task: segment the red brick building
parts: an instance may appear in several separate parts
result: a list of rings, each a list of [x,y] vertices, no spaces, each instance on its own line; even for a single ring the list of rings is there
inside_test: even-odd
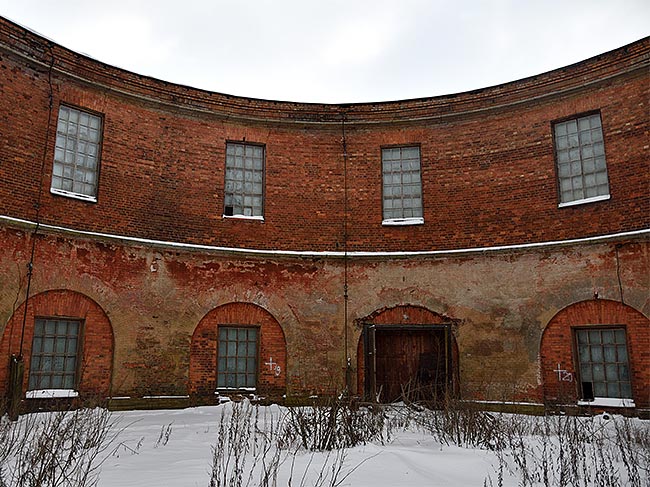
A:
[[[650,409],[650,42],[649,38],[570,66],[506,84],[454,95],[392,102],[334,105],[267,101],[208,92],[137,75],[75,53],[0,18],[0,396],[10,394],[12,361],[22,360],[25,372],[15,390],[25,404],[51,395],[112,398],[188,397],[187,402],[209,401],[218,392],[250,392],[274,397],[332,393],[342,391],[393,401],[408,387],[440,394],[451,390],[467,399]]]

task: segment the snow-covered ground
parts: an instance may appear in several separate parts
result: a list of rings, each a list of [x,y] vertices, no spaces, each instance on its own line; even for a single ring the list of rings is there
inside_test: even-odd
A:
[[[216,445],[221,409],[231,407],[227,404],[219,407],[200,407],[174,411],[136,411],[119,413],[121,426],[128,426],[118,439],[120,445],[103,465],[99,487],[147,487],[174,486],[183,487],[208,486],[212,457],[212,446]],[[346,450],[341,477],[354,470],[341,485],[364,487],[431,486],[481,486],[486,476],[494,473],[493,465],[497,464],[496,457],[489,452],[442,445],[424,432],[397,432],[388,445],[372,443]],[[303,473],[308,471],[304,485],[311,486],[321,472],[323,463],[335,464],[335,453],[323,453],[298,452],[293,468],[293,485],[301,485]],[[288,458],[280,467],[278,486],[286,486],[292,462]],[[163,446],[165,431],[171,431],[167,443]],[[281,413],[277,407],[270,407],[277,418]],[[506,485],[518,485],[514,482]]]
[[[99,487],[252,487],[261,485],[279,487],[326,487],[341,486],[366,487],[426,486],[529,487],[565,485],[585,487],[650,487],[650,422],[605,414],[586,418],[555,416],[537,417],[488,413],[462,408],[437,412],[394,406],[373,414],[363,408],[359,413],[344,407],[339,425],[354,424],[353,432],[365,431],[371,439],[349,448],[311,452],[300,446],[302,438],[323,437],[320,425],[328,424],[330,408],[289,409],[278,406],[254,406],[246,402],[172,410],[114,412],[98,409],[24,415],[16,422],[0,419],[0,485],[76,486],[93,484],[80,480],[78,464],[100,466],[91,472]],[[273,473],[273,482],[261,482],[262,467]],[[295,419],[302,410],[318,421]],[[216,464],[221,481],[209,484]],[[318,430],[315,434],[302,436],[300,430]],[[232,472],[239,472],[239,482],[231,482]],[[62,465],[73,465],[63,473]]]
[[[513,450],[506,449],[499,453],[492,450],[458,446],[442,443],[429,431],[419,427],[394,428],[387,442],[376,441],[344,450],[341,468],[336,485],[359,487],[432,486],[458,487],[490,485],[494,486],[555,485],[562,475],[567,482],[571,479],[570,462],[581,465],[582,471],[591,470],[589,479],[584,479],[575,485],[632,485],[622,458],[616,458],[620,449],[614,440],[608,447],[595,438],[615,437],[622,425],[631,426],[647,442],[650,437],[649,421],[629,420],[603,415],[593,418],[583,418],[574,423],[557,418],[548,420],[507,415],[508,420],[518,424],[539,424],[541,429],[554,430],[545,440],[538,436],[527,434],[521,435],[530,454],[527,459],[531,473],[536,469],[540,476],[536,479],[532,476],[523,483]],[[127,427],[121,434],[116,447],[103,464],[99,487],[111,487],[208,486],[212,461],[212,451],[218,440],[220,420],[229,421],[233,411],[231,403],[216,407],[198,407],[185,410],[113,413],[119,416],[119,424]],[[331,485],[330,481],[318,482],[320,475],[328,476],[339,463],[340,453],[310,452],[302,450],[293,455],[285,452],[278,473],[277,486],[298,486]],[[573,448],[574,460],[568,460],[570,446],[558,444],[558,431],[566,443],[572,435],[588,432],[595,445],[588,448]],[[286,410],[276,405],[258,409],[263,427],[285,418]],[[645,451],[639,475],[633,484],[645,487],[650,485],[649,459],[650,451]],[[559,464],[553,465],[554,457],[561,457],[563,448],[565,473],[560,472]],[[244,474],[243,485],[258,486],[258,477],[253,477],[248,484]],[[542,477],[543,468],[547,469],[550,480]],[[581,432],[570,430],[577,424]],[[250,468],[253,462],[250,458],[246,466]]]

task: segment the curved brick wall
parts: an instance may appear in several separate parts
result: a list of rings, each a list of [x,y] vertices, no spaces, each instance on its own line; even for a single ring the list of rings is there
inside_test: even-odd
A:
[[[392,387],[391,360],[417,371],[421,378],[446,365],[447,388],[467,399],[573,404],[586,393],[576,383],[556,384],[558,362],[574,375],[577,365],[575,337],[586,326],[603,339],[600,329],[624,329],[628,339],[631,401],[648,415],[648,320],[650,313],[650,38],[564,68],[506,84],[465,93],[396,102],[335,105],[266,101],[212,93],[133,74],[74,53],[0,18],[0,334],[0,397],[5,394],[8,356],[16,351],[16,331],[27,294],[25,264],[32,261],[34,268],[28,307],[45,318],[81,318],[72,302],[86,303],[103,331],[85,344],[79,394],[120,396],[144,401],[172,397],[199,402],[215,401],[220,325],[260,330],[256,393],[274,397],[338,393],[348,385],[353,393],[368,393],[368,324],[378,325],[384,363],[375,386]],[[599,119],[603,139],[609,193],[578,204],[560,204],[558,127],[569,119],[582,116]],[[54,192],[58,117],[61,106],[88,112],[103,122],[96,202]],[[384,225],[382,152],[398,147],[419,148],[423,221]],[[225,217],[226,149],[246,143],[265,151],[263,220]],[[420,363],[402,358],[410,348],[423,356]],[[428,360],[446,347],[447,362]],[[68,307],[56,307],[60,294],[70,300]]]
[[[396,102],[337,105],[304,104],[239,98],[171,84],[114,68],[62,48],[4,20],[0,24],[0,70],[3,92],[0,181],[0,214],[33,221],[42,165],[44,171],[41,222],[77,229],[158,240],[255,249],[334,251],[342,250],[346,176],[348,189],[347,238],[349,251],[445,250],[560,240],[638,230],[650,226],[648,153],[649,43],[647,39],[572,66],[511,83],[455,95]],[[551,122],[591,111],[600,111],[607,156],[611,199],[595,203],[559,209]],[[98,113],[104,122],[97,203],[80,201],[50,194],[57,114],[61,103]],[[424,225],[404,227],[382,226],[381,148],[393,145],[420,146]],[[224,173],[226,140],[262,144],[266,150],[264,222],[224,218]],[[52,91],[52,122],[48,127],[50,82]],[[344,164],[343,129],[348,157]]]

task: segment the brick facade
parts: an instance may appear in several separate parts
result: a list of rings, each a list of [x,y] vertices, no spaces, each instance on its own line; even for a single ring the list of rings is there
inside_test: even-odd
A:
[[[452,95],[395,102],[332,105],[266,101],[208,92],[137,75],[76,54],[6,20],[0,19],[0,314],[1,347],[0,396],[6,387],[8,354],[13,353],[26,295],[26,268],[34,244],[33,274],[27,315],[47,312],[58,294],[75,297],[95,314],[86,318],[87,335],[80,392],[132,397],[171,396],[214,397],[219,324],[260,327],[259,392],[271,396],[339,393],[347,384],[357,393],[364,387],[363,320],[407,325],[399,313],[409,309],[424,323],[452,322],[456,390],[461,396],[474,399],[554,402],[559,396],[547,367],[556,360],[569,364],[572,343],[552,339],[554,332],[574,325],[560,320],[564,311],[599,296],[598,303],[624,301],[634,371],[633,386],[637,407],[647,408],[647,324],[650,313],[650,116],[650,37],[568,67],[498,86]],[[552,123],[587,112],[601,114],[610,198],[595,202],[560,208]],[[63,105],[100,114],[103,127],[96,202],[52,194],[58,112]],[[382,147],[408,146],[420,147],[423,224],[382,226]],[[264,145],[264,220],[224,217],[226,142]],[[78,318],[81,308],[71,303],[51,311]],[[263,367],[272,358],[282,371],[278,376]]]

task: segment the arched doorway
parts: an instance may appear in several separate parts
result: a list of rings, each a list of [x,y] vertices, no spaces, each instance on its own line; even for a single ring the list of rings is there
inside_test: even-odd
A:
[[[422,307],[403,305],[378,311],[359,321],[362,328],[362,334],[358,345],[357,364],[359,372],[359,390],[363,392],[367,400],[382,402],[393,402],[401,400],[424,400],[432,402],[439,402],[454,391],[458,356],[452,332],[453,321]]]

